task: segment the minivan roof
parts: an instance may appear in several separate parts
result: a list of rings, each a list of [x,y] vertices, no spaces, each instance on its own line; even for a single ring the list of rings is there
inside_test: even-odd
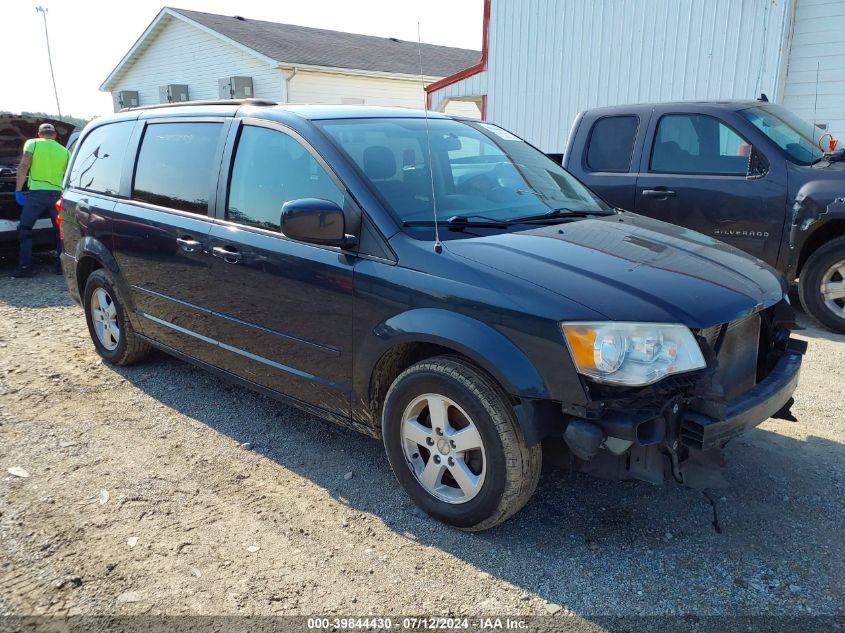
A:
[[[265,116],[275,111],[294,114],[302,118],[310,120],[363,118],[421,118],[426,116],[425,111],[398,107],[355,105],[304,105],[280,104],[270,101],[251,99],[244,100],[226,100],[192,101],[170,104],[162,104],[121,110],[125,113],[135,113],[137,117],[143,118],[177,116],[189,113],[196,116],[229,114],[233,116],[236,112]],[[434,119],[452,118],[440,112],[429,111],[427,117]]]
[[[280,105],[271,109],[280,109],[291,112],[307,119],[317,120],[326,119],[373,118],[421,118],[426,117],[426,111],[399,107],[334,105]],[[447,115],[439,112],[429,111],[427,117],[437,119],[452,118]]]

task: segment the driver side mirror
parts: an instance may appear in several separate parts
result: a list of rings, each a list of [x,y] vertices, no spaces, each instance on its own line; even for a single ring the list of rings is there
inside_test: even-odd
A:
[[[749,153],[749,157],[746,177],[749,179],[755,179],[764,177],[768,173],[769,167],[769,163],[765,157],[757,148],[752,146]]]
[[[306,198],[286,202],[282,207],[280,225],[282,234],[293,240],[326,246],[335,246],[346,249],[355,247],[358,242],[356,236],[346,234],[345,215],[342,209],[334,202],[322,199]]]

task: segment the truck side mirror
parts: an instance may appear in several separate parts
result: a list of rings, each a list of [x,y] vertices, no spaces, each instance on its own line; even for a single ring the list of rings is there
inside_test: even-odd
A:
[[[762,153],[757,148],[752,146],[749,153],[749,157],[746,177],[749,179],[755,179],[764,177],[768,173],[769,167],[768,161]]]

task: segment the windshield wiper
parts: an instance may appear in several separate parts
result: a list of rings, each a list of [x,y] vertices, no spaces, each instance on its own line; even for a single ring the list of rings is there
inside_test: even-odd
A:
[[[601,211],[578,210],[563,207],[550,210],[544,214],[499,220],[481,215],[456,215],[444,220],[438,220],[437,224],[452,230],[461,230],[465,228],[506,228],[514,225],[528,223],[537,223],[556,220],[560,218],[573,218],[586,217],[592,215],[605,215],[609,214]],[[433,227],[435,224],[434,220],[421,220],[417,221],[403,221],[403,227]],[[469,218],[480,218],[480,220],[473,220]]]
[[[476,215],[466,216],[455,215],[445,220],[438,220],[437,224],[453,230],[460,230],[464,228],[506,228],[511,224],[507,221],[503,221]],[[403,222],[403,227],[431,227],[435,226],[435,220],[420,220],[418,221],[407,221]],[[470,220],[471,216],[481,218],[481,220]]]
[[[510,224],[533,222],[552,220],[565,217],[569,218],[574,217],[585,217],[591,215],[606,215],[607,213],[600,211],[578,210],[562,207],[560,208],[552,209],[542,214],[509,219],[506,221]]]

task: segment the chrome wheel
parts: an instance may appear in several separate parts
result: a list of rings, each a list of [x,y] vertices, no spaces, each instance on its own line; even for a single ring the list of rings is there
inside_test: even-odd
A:
[[[90,311],[95,333],[100,343],[106,350],[111,351],[117,348],[120,340],[120,329],[118,324],[116,307],[112,298],[104,288],[100,287],[95,290],[91,297]]]
[[[825,306],[838,317],[845,318],[845,259],[831,266],[824,274],[821,281],[820,290]]]
[[[482,440],[477,427],[466,413],[452,399],[436,394],[424,394],[414,399],[406,408],[402,417],[401,434],[405,459],[418,482],[434,497],[447,503],[458,504],[467,502],[479,493],[483,485],[486,471],[486,457]]]

